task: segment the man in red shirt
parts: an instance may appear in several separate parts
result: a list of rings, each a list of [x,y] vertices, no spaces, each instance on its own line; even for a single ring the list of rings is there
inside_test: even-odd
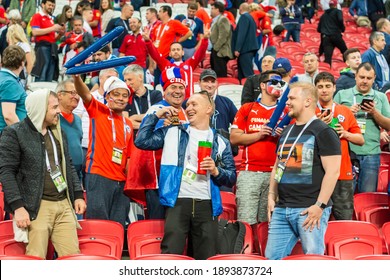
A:
[[[59,36],[63,35],[65,31],[65,27],[54,23],[52,16],[55,6],[55,0],[42,0],[41,5],[42,11],[33,15],[30,24],[32,28],[32,34],[35,38],[36,46],[35,44],[36,62],[31,74],[36,77],[35,81],[45,81],[52,82],[53,80],[57,80],[59,72],[59,65],[56,41]]]
[[[337,132],[340,138],[341,148],[341,159],[340,174],[335,188],[331,197],[333,202],[332,213],[336,220],[352,220],[353,212],[353,199],[354,191],[352,166],[349,151],[349,142],[356,145],[363,145],[365,141],[360,128],[354,115],[348,107],[338,104],[333,101],[333,96],[336,90],[336,83],[333,75],[327,72],[321,72],[316,77],[314,83],[318,92],[318,101],[317,116],[326,123],[332,126],[332,121],[334,124],[336,118],[337,122],[333,127]]]
[[[136,60],[130,64],[137,64],[146,70],[146,60],[148,53],[145,42],[142,37],[141,30],[142,23],[140,19],[133,17],[130,20],[130,27],[131,33],[127,34],[124,39],[119,49],[119,57],[126,56],[135,56]]]
[[[237,189],[236,193],[237,199],[238,220],[245,221],[252,225],[268,220],[267,215],[268,195],[271,171],[276,158],[275,152],[276,148],[278,137],[272,134],[272,129],[266,125],[269,121],[276,108],[278,99],[283,92],[282,88],[285,83],[278,71],[271,70],[261,73],[260,80],[261,98],[254,102],[244,104],[237,113],[231,131],[230,140],[233,145],[240,145],[244,146],[243,158],[237,181]],[[277,129],[277,134],[281,133],[282,129]],[[285,116],[282,114],[281,119]]]
[[[158,14],[159,19],[161,20],[161,24],[152,30],[152,33],[150,34],[150,38],[153,38],[153,43],[156,48],[163,58],[168,58],[170,47],[173,42],[177,42],[180,43],[185,41],[193,35],[191,30],[187,26],[183,25],[180,21],[171,19],[172,13],[172,7],[164,5],[160,7]],[[157,67],[154,72],[155,81],[155,85],[159,84],[160,82],[161,69]]]
[[[149,38],[145,33],[143,37],[146,43],[147,50],[152,58],[157,63],[157,67],[162,71],[172,67],[178,67],[182,69],[185,73],[185,80],[187,85],[186,90],[185,99],[189,98],[193,94],[194,90],[193,72],[197,67],[204,57],[208,46],[208,39],[210,35],[209,29],[204,29],[204,36],[199,47],[191,58],[187,60],[183,61],[184,51],[182,45],[179,43],[171,43],[169,50],[169,54],[170,60],[164,57],[152,43]]]
[[[89,141],[86,166],[85,186],[87,191],[88,209],[87,218],[111,220],[119,222],[124,226],[129,210],[129,199],[123,193],[127,170],[127,164],[131,153],[133,142],[133,131],[131,121],[125,118],[122,114],[128,103],[130,96],[130,92],[126,84],[117,77],[111,77],[106,80],[104,84],[105,98],[106,105],[102,104],[93,97],[88,88],[78,74],[74,78],[75,89],[82,99],[90,118]]]

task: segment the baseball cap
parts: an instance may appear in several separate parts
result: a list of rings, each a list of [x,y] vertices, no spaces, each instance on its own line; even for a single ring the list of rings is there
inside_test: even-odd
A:
[[[164,90],[170,85],[174,83],[179,83],[185,86],[184,87],[188,86],[185,80],[185,74],[183,70],[177,67],[172,67],[163,71],[160,78],[160,82]]]
[[[330,0],[329,2],[329,6],[333,5],[331,6],[337,6],[337,4],[338,4],[336,0]]]
[[[200,80],[202,80],[208,77],[213,77],[211,78],[217,79],[217,76],[215,71],[211,69],[205,69],[200,75]]]
[[[292,68],[290,61],[286,58],[278,58],[274,61],[273,68],[274,70],[280,68],[284,69],[286,72],[290,72]]]

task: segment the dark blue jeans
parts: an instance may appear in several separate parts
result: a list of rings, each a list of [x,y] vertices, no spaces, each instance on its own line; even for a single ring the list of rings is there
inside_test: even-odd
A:
[[[99,175],[87,173],[85,178],[87,197],[87,203],[88,207],[86,215],[87,219],[100,219],[116,221],[120,223],[125,227],[125,223],[129,212],[130,204],[130,200],[123,192],[125,182],[115,181]]]
[[[300,42],[300,24],[285,24],[284,27],[285,27],[287,31],[286,36],[284,40],[286,42],[288,42],[290,40],[290,36],[291,36],[294,42]]]
[[[35,81],[43,81],[52,82],[54,77],[55,67],[54,60],[51,54],[51,46],[40,46],[41,50],[42,48],[43,57],[45,61],[43,68],[41,69],[41,73],[39,77],[36,77]]]

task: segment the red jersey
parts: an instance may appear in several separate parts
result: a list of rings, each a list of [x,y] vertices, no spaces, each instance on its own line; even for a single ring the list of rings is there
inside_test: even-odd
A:
[[[136,60],[131,64],[137,64],[144,68],[146,68],[146,61],[148,53],[148,52],[145,41],[143,39],[141,34],[139,33],[138,35],[130,34],[126,35],[119,49],[119,53],[121,53],[125,55],[126,56],[136,56]]]
[[[166,23],[162,23],[158,26],[152,30],[151,38],[154,38],[154,44],[158,49],[159,53],[161,53],[164,58],[168,57],[171,43],[178,41],[178,39],[186,34],[190,31],[189,28],[182,24],[180,21],[171,19]]]
[[[174,67],[178,67],[182,69],[185,73],[185,80],[187,84],[186,90],[185,99],[189,98],[193,93],[194,91],[193,72],[197,67],[204,57],[208,46],[208,38],[203,39],[199,48],[195,52],[193,56],[185,61],[178,62],[174,62],[174,63],[167,59],[161,54],[158,51],[151,41],[146,42],[146,46],[150,55],[156,62],[160,70],[162,71],[168,68]]]
[[[126,176],[125,170],[126,168],[127,160],[130,156],[133,143],[133,136],[132,125],[129,119],[120,116],[110,110],[107,106],[92,98],[89,104],[84,104],[90,118],[89,142],[87,156],[86,169],[86,173],[97,174],[115,181],[126,181]],[[118,149],[122,151],[122,157],[121,164],[118,164],[112,161],[114,148]]]
[[[240,170],[249,171],[271,172],[276,159],[276,154],[275,152],[277,148],[278,137],[268,136],[263,139],[252,144],[244,147],[244,148]],[[237,128],[244,131],[247,134],[256,133],[260,131],[263,125],[266,125],[269,121],[277,105],[271,106],[267,106],[257,102],[251,102],[243,105],[238,111],[231,128]],[[287,110],[281,115],[280,120],[284,117]]]
[[[55,24],[52,17],[43,13],[44,12],[38,12],[32,16],[30,24],[33,30],[34,29],[43,29],[51,27]],[[54,31],[47,34],[38,36],[35,36],[35,42],[39,42],[44,41],[51,43],[55,43],[56,41],[56,36]]]
[[[203,9],[205,8],[199,8],[196,13],[195,16],[203,21],[203,23],[207,26],[205,27],[210,27],[212,20],[208,13]]]
[[[92,31],[93,38],[94,37],[101,37],[101,14],[99,10],[94,9],[93,12],[93,16],[92,21],[98,20],[98,25],[95,27],[91,27]]]
[[[357,133],[361,133],[361,130],[358,124],[354,115],[349,108],[343,105],[338,104],[334,103],[335,105],[334,109],[333,116],[338,118],[340,124],[343,126],[344,130],[354,134]],[[352,166],[349,151],[349,142],[344,138],[340,138],[341,148],[341,162],[339,180],[353,180]],[[320,108],[316,108],[316,113],[320,113]]]
[[[275,45],[273,39],[273,30],[271,24],[272,26],[272,20],[267,16],[265,16],[260,22],[260,29],[263,30],[267,29],[271,31],[263,36],[262,40],[262,44],[266,46],[273,46]],[[267,41],[268,39],[268,43]]]

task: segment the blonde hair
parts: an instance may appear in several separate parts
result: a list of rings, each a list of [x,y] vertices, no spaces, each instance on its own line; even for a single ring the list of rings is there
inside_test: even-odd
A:
[[[30,45],[30,52],[32,59],[33,64],[34,66],[35,58],[35,54],[33,48],[31,48],[31,46],[21,25],[17,24],[16,24],[9,26],[7,31],[6,38],[10,45],[15,45],[18,43],[25,43]]]
[[[290,90],[294,88],[300,88],[301,90],[301,94],[306,95],[304,96],[309,96],[313,99],[315,106],[317,106],[318,96],[317,88],[312,84],[307,82],[302,82],[298,81],[300,82],[296,82],[290,85],[289,86]]]
[[[255,11],[261,10],[260,6],[258,5],[260,4],[255,3],[251,3],[250,5],[249,3],[249,8],[250,12]]]

